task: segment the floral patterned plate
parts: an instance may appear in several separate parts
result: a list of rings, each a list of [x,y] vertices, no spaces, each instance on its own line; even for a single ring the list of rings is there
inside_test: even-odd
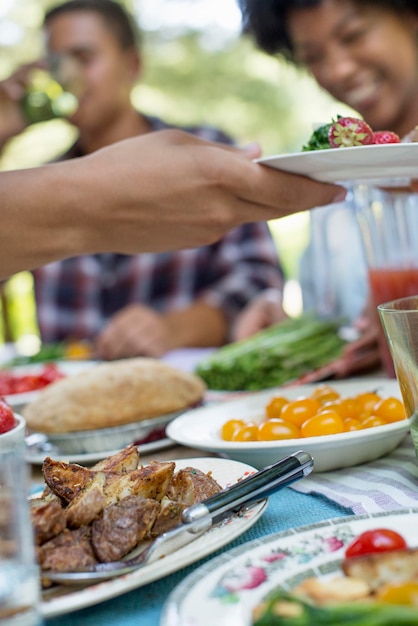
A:
[[[180,583],[170,595],[164,607],[160,626],[251,626],[251,611],[272,589],[279,587],[288,591],[308,577],[315,576],[338,575],[345,548],[360,532],[378,527],[390,528],[402,534],[409,545],[415,547],[418,543],[416,532],[418,521],[418,509],[405,509],[390,513],[340,518],[275,534],[242,545],[219,556],[197,569]]]

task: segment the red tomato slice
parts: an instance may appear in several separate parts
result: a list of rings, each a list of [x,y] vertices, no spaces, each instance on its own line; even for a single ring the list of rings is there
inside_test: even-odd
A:
[[[11,393],[13,388],[13,376],[9,373],[11,372],[0,372],[0,395],[3,396]]]
[[[38,376],[34,375],[24,375],[15,379],[13,386],[13,394],[23,393],[36,390],[39,388]]]
[[[346,559],[373,553],[405,549],[407,548],[407,544],[404,538],[397,532],[389,529],[381,528],[366,531],[359,535],[347,548],[345,553]]]
[[[39,383],[39,387],[48,385],[50,383],[65,377],[65,375],[60,371],[56,365],[51,363],[44,366],[43,370],[40,373],[38,377]]]

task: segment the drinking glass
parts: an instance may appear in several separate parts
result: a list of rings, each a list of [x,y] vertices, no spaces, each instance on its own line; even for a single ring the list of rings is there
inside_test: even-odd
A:
[[[79,100],[85,88],[84,77],[79,62],[69,54],[50,55],[47,61],[47,69],[34,69],[31,74],[31,79],[20,103],[24,115],[28,123],[32,124],[58,118],[65,118],[71,116],[78,108]]]
[[[389,348],[392,355],[396,373],[407,414],[411,419],[411,432],[416,453],[418,454],[418,295],[395,300],[378,306],[378,312],[382,323]]]
[[[354,204],[363,242],[367,262],[370,291],[376,311],[378,306],[386,302],[412,295],[418,294],[418,194],[399,189],[385,190],[364,185],[360,185],[353,190]],[[395,377],[393,362],[383,330],[376,312],[376,320],[380,330],[379,344],[383,366],[388,376]]]
[[[0,449],[0,626],[40,626],[42,622],[39,610],[40,589],[39,584],[39,573],[35,561],[32,528],[28,503],[28,469],[24,459],[24,450],[23,445],[6,449]]]

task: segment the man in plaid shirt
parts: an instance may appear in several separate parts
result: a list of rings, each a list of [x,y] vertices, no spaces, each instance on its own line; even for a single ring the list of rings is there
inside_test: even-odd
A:
[[[100,254],[72,258],[42,267],[34,271],[35,291],[38,319],[42,340],[46,342],[86,338],[94,340],[99,357],[112,359],[138,355],[160,356],[170,349],[193,346],[198,347],[223,345],[231,336],[234,318],[252,299],[266,289],[282,290],[283,278],[275,246],[266,223],[253,223],[237,228],[215,244],[199,248],[165,253],[136,255]],[[156,118],[144,115],[134,109],[130,100],[130,93],[139,73],[140,64],[135,30],[129,17],[120,6],[110,0],[73,0],[57,7],[47,14],[45,24],[48,45],[50,52],[72,56],[80,65],[86,87],[79,101],[79,108],[69,119],[79,131],[78,142],[61,158],[74,158],[134,135],[170,128],[167,124]],[[206,126],[186,129],[202,138],[230,144],[230,139],[218,130]]]

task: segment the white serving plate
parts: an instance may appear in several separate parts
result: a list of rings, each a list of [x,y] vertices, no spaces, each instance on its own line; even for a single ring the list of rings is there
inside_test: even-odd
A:
[[[407,184],[411,178],[417,178],[418,148],[418,143],[401,143],[397,144],[374,145],[344,148],[329,149],[278,155],[260,158],[256,161],[274,168],[297,174],[302,174],[320,181],[338,183],[353,181],[357,183],[363,182],[375,185],[396,185]]]
[[[314,459],[314,471],[319,472],[357,465],[380,457],[395,449],[401,442],[409,430],[409,419],[382,426],[335,435],[263,442],[230,442],[222,440],[219,433],[223,423],[230,419],[236,418],[251,421],[261,421],[264,414],[265,407],[271,398],[282,394],[290,400],[309,395],[319,384],[312,384],[271,389],[248,395],[239,400],[230,401],[188,411],[175,419],[167,426],[166,433],[169,438],[183,445],[215,453],[250,464],[258,468],[271,464],[283,457],[302,449],[311,454]],[[330,383],[342,396],[349,397],[364,392],[376,390],[383,396],[392,396],[401,397],[398,383],[395,379],[375,378],[364,379]]]
[[[160,626],[251,626],[251,612],[272,589],[279,588],[289,591],[305,579],[312,576],[336,575],[341,572],[340,565],[346,548],[353,539],[364,531],[383,527],[397,531],[404,537],[410,547],[418,546],[416,530],[418,522],[418,509],[404,510],[388,513],[357,517],[340,518],[278,533],[241,545],[213,559],[193,572],[182,581],[169,596],[163,610]]]
[[[263,500],[248,508],[244,513],[234,516],[209,530],[190,544],[129,574],[102,582],[85,588],[65,587],[56,587],[44,593],[41,605],[41,612],[44,618],[71,612],[99,603],[145,585],[177,571],[217,550],[235,539],[251,527],[266,510],[267,500]],[[195,467],[205,472],[211,472],[213,477],[224,488],[233,484],[238,480],[254,470],[251,466],[230,460],[214,458],[191,458],[187,459],[175,460],[176,470],[189,466]]]

